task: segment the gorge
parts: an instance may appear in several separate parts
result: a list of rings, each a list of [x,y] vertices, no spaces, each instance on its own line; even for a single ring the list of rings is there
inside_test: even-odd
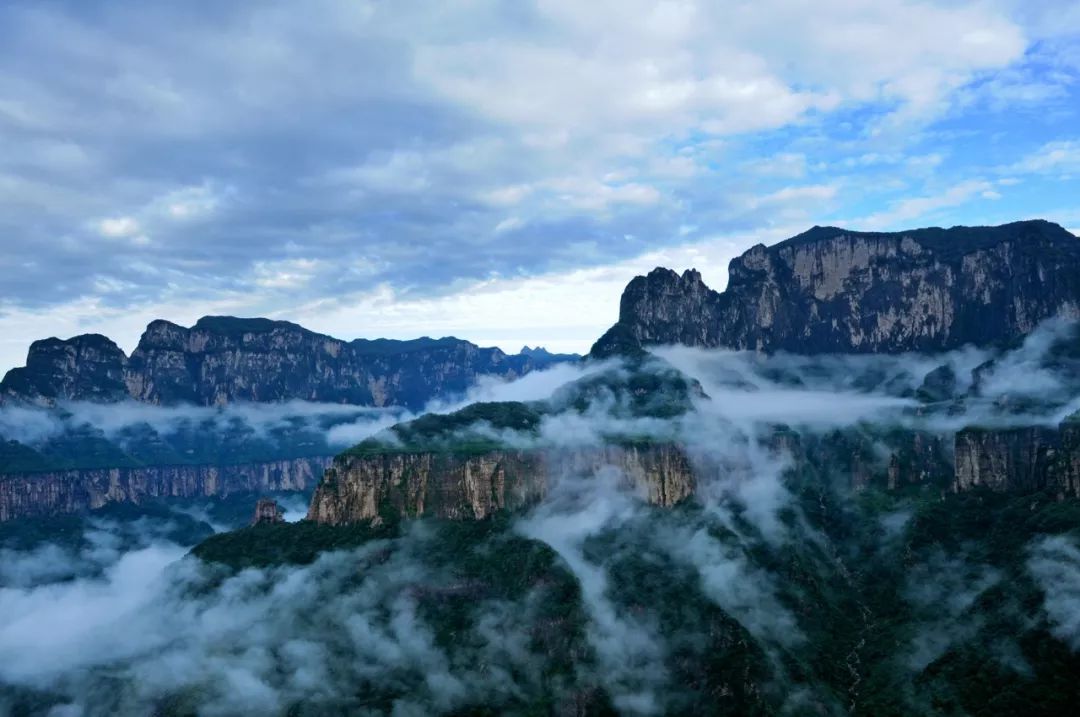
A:
[[[713,292],[697,272],[659,269],[629,282],[617,321],[584,360],[543,364],[467,347],[419,346],[384,356],[275,322],[212,319],[188,329],[154,328],[129,358],[88,337],[45,345],[5,384],[4,461],[23,470],[0,474],[0,535],[6,560],[0,583],[40,625],[75,601],[93,608],[54,645],[94,644],[95,650],[61,650],[0,635],[0,707],[37,714],[71,703],[94,713],[230,714],[260,706],[272,714],[788,714],[860,715],[1065,714],[1080,700],[1076,586],[1080,584],[1080,329],[1076,314],[1080,239],[1045,221],[1002,226],[871,234],[818,228],[771,248],[755,247],[732,262],[726,291]],[[237,497],[244,501],[224,518],[220,506]],[[43,536],[34,526],[65,525]]]

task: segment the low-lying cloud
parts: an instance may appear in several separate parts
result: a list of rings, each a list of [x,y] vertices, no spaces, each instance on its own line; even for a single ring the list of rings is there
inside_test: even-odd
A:
[[[192,559],[160,529],[122,547],[110,537],[121,527],[93,525],[77,548],[48,541],[0,552],[0,683],[61,696],[70,713],[143,713],[168,698],[206,715],[285,710],[302,702],[357,713],[429,714],[554,692],[562,699],[600,687],[623,714],[662,714],[678,702],[678,653],[707,638],[660,625],[660,607],[626,599],[626,563],[642,559],[655,570],[681,570],[690,575],[693,594],[731,618],[732,640],[751,646],[771,672],[764,690],[787,694],[794,703],[838,711],[835,694],[787,682],[793,659],[811,640],[804,593],[821,580],[849,581],[852,566],[808,515],[791,479],[793,462],[782,426],[810,438],[858,425],[948,432],[968,424],[1052,424],[1074,408],[1072,363],[1055,353],[1073,328],[1050,323],[1012,353],[965,350],[939,356],[805,357],[663,347],[656,355],[700,383],[684,413],[635,416],[626,395],[598,391],[585,409],[548,413],[530,434],[491,429],[490,437],[524,448],[574,449],[602,443],[612,436],[647,436],[683,445],[697,472],[695,500],[671,521],[630,493],[615,466],[592,473],[559,476],[542,501],[510,522],[507,534],[545,545],[576,585],[583,617],[580,661],[557,683],[550,683],[536,634],[565,628],[569,615],[540,616],[550,596],[541,582],[510,602],[458,577],[436,557],[443,540],[439,526],[416,520],[401,537],[370,542],[357,549],[322,553],[312,564],[231,571]],[[900,599],[914,621],[910,640],[897,646],[896,665],[916,674],[983,627],[975,606],[987,591],[1001,586],[1002,573],[960,552],[934,554],[911,566]],[[210,409],[132,407],[67,408],[70,415],[116,433],[135,420],[165,429],[179,421],[228,416],[268,430],[284,421],[341,417],[333,442],[352,443],[407,415],[306,403]],[[1026,567],[1045,595],[1044,609],[1055,636],[1080,650],[1080,551],[1071,539],[1052,536],[1031,548]],[[611,362],[560,366],[510,382],[483,380],[460,402],[431,406],[446,413],[472,401],[546,400],[569,381],[633,369]],[[899,561],[912,512],[901,504],[875,518],[880,554]],[[470,618],[448,642],[431,607],[441,608],[466,595]],[[929,399],[922,392],[926,377],[943,365],[951,368],[956,399]],[[814,554],[825,577],[805,574],[794,584],[783,572],[790,556]],[[467,542],[453,560],[475,560],[491,548]],[[1025,667],[1014,643],[1004,642],[998,660]],[[44,430],[36,412],[23,425],[24,436]],[[288,519],[303,514],[302,500],[284,504]],[[25,409],[6,408],[9,431]],[[14,698],[0,687],[0,709]]]

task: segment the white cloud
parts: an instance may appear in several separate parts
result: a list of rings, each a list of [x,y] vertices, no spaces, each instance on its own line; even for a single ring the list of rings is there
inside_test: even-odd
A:
[[[807,185],[785,187],[763,197],[758,198],[755,202],[755,206],[782,204],[799,201],[821,201],[831,199],[837,194],[837,185]]]
[[[253,268],[253,282],[256,286],[269,289],[293,289],[307,285],[314,280],[318,273],[326,268],[325,262],[301,258],[271,262],[256,262]]]
[[[138,234],[141,230],[139,222],[131,216],[120,216],[118,217],[100,219],[97,223],[97,228],[99,233],[106,238],[129,238]]]
[[[743,168],[755,174],[766,176],[793,179],[801,179],[807,173],[807,159],[804,153],[784,152],[771,156],[747,161],[742,164]]]
[[[892,98],[921,113],[943,103],[946,94],[982,70],[1003,67],[1020,57],[1026,43],[1021,29],[987,5],[950,6],[886,2],[856,6],[835,0],[807,5],[777,0],[731,7],[700,3],[597,2],[584,4],[565,0],[549,0],[536,7],[550,32],[529,37],[422,44],[417,54],[416,73],[437,91],[496,120],[520,125],[566,127],[578,132],[599,126],[632,128],[663,123],[662,134],[695,124],[712,133],[744,132],[783,125],[814,109],[828,110],[843,102]]]
[[[1066,175],[1080,171],[1080,140],[1060,140],[1047,143],[1031,154],[1005,170],[1014,173],[1062,174]]]
[[[187,187],[168,192],[154,200],[151,205],[153,209],[158,209],[168,218],[179,221],[184,221],[204,218],[212,214],[220,205],[222,201],[221,195],[207,182],[200,185]]]
[[[195,21],[158,5],[125,14],[73,13],[51,6],[0,15],[15,41],[8,52],[36,70],[15,74],[1,57],[0,142],[27,149],[0,158],[0,206],[11,285],[3,334],[21,347],[40,334],[112,322],[113,311],[95,292],[130,284],[131,320],[141,322],[150,306],[165,316],[197,316],[200,307],[224,303],[243,313],[292,314],[300,307],[327,307],[340,318],[343,296],[384,313],[363,314],[366,335],[456,332],[484,341],[533,341],[581,349],[608,324],[624,280],[641,268],[647,247],[679,256],[685,238],[733,228],[781,238],[813,223],[836,223],[834,208],[865,199],[869,226],[894,226],[995,193],[953,168],[965,155],[916,130],[965,108],[964,87],[998,86],[1038,95],[1025,50],[1068,74],[1061,49],[1029,42],[1050,32],[1046,14],[993,2],[875,2],[764,0],[754,3],[538,0],[511,11],[489,0],[428,6],[316,0],[315,10],[271,2]],[[486,297],[495,285],[514,298],[538,291],[555,309],[507,298],[522,313],[512,322],[497,318],[496,306],[463,296],[475,290]],[[1070,172],[1064,140],[1028,171]],[[609,307],[603,320],[545,286],[576,295],[583,280],[592,304]],[[333,333],[350,334],[360,323],[326,321],[312,308],[311,319]],[[881,205],[924,178],[933,180],[916,197]],[[124,255],[139,243],[152,260],[137,264]],[[860,182],[862,171],[889,172],[888,180]],[[34,302],[53,303],[58,323],[34,324],[54,314]],[[105,317],[81,315],[85,306],[104,307]],[[112,334],[138,336],[140,324]],[[449,306],[477,311],[455,316]]]
[[[903,225],[923,218],[938,210],[963,204],[978,196],[985,196],[985,192],[993,192],[992,183],[981,179],[971,179],[954,185],[937,194],[895,201],[888,209],[851,222],[853,228],[870,230],[891,229],[900,229]]]
[[[494,231],[496,234],[508,232],[522,227],[526,223],[518,217],[509,217],[499,222],[495,227]]]

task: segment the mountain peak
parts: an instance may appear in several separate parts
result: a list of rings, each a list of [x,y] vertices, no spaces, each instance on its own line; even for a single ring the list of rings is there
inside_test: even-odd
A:
[[[313,333],[301,326],[291,322],[258,317],[246,318],[221,315],[219,316],[204,316],[197,320],[192,329],[216,333],[232,334],[237,333],[264,333],[279,329],[285,329]]]
[[[933,227],[893,232],[864,232],[820,225],[772,246],[756,245],[729,263],[729,285],[723,293],[710,290],[693,268],[681,274],[659,267],[630,281],[621,299],[619,321],[593,347],[591,356],[637,353],[643,346],[670,343],[803,353],[859,353],[945,350],[968,344],[984,346],[1012,342],[1029,333],[1040,320],[1057,315],[1080,317],[1080,241],[1061,226],[1045,220],[1027,220],[991,227]]]
[[[910,239],[932,250],[940,251],[945,250],[975,251],[1008,241],[1036,241],[1063,242],[1067,245],[1074,243],[1077,238],[1058,224],[1042,219],[1029,219],[993,226],[977,226],[929,227],[888,232],[855,230],[832,226],[814,226],[806,231],[772,246],[769,250],[778,250],[837,239],[842,237],[852,239],[894,240]]]

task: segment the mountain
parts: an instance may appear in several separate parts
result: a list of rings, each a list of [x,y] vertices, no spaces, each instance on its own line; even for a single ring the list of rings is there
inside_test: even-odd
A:
[[[25,367],[11,369],[0,383],[0,399],[28,401],[49,406],[58,401],[117,401],[129,399],[152,404],[220,405],[238,401],[267,402],[298,400],[371,406],[402,406],[417,410],[433,399],[462,393],[481,375],[513,378],[555,362],[576,360],[577,356],[553,355],[538,351],[509,356],[497,348],[483,348],[453,337],[401,341],[385,339],[342,341],[281,320],[207,316],[188,329],[164,320],[151,321],[130,358],[107,337],[91,333],[64,340],[52,338],[32,343]]]
[[[525,345],[519,350],[519,355],[523,356],[527,356],[535,360],[543,362],[564,361],[569,361],[576,360],[581,357],[575,354],[555,353],[550,352],[542,346],[532,347]]]
[[[735,261],[728,291],[712,292],[695,272],[658,271],[630,283],[618,323],[592,352],[618,360],[578,362],[570,381],[539,400],[477,402],[451,412],[421,415],[348,406],[313,416],[289,416],[290,405],[230,403],[233,399],[338,391],[362,360],[433,350],[430,340],[322,345],[297,326],[230,319],[237,332],[165,326],[128,358],[97,336],[42,346],[45,370],[13,378],[64,395],[137,397],[144,402],[226,402],[224,406],[63,403],[50,410],[65,427],[34,444],[0,443],[0,457],[41,472],[0,478],[0,517],[94,507],[83,529],[56,516],[0,522],[0,586],[27,597],[14,606],[89,604],[59,641],[41,640],[32,620],[0,679],[0,713],[47,714],[72,708],[91,714],[236,714],[861,715],[1073,715],[1080,694],[1080,323],[1075,319],[1075,240],[1048,223],[1028,222],[989,229],[918,230],[894,236],[818,228],[770,249],[757,247]],[[121,553],[100,527],[127,506],[111,500],[136,502],[158,518],[130,522],[132,550]],[[242,528],[210,535],[198,498],[223,494]],[[188,558],[172,552],[153,563],[155,540],[190,533]],[[260,495],[314,489],[305,520],[287,524],[277,499],[299,514],[297,494]],[[361,441],[329,460],[329,433],[343,429]],[[72,460],[124,467],[64,472]],[[243,458],[250,462],[224,471],[203,466]],[[133,405],[138,411],[119,428],[107,424]],[[98,601],[138,607],[121,613],[96,608]],[[551,357],[527,346],[520,355],[534,361]],[[41,421],[6,424],[23,435]],[[70,650],[81,634],[95,650]],[[179,466],[146,470],[145,463],[165,460]],[[714,345],[761,351],[703,351]]]
[[[1035,219],[991,227],[928,228],[892,233],[858,232],[832,227],[817,227],[773,246],[757,245],[730,262],[728,286],[722,293],[707,288],[697,270],[679,274],[661,267],[630,282],[621,298],[618,322],[595,343],[590,355],[599,357],[636,352],[645,346],[677,343],[694,346],[793,352],[799,354],[930,352],[947,350],[969,344],[979,346],[1010,345],[1030,333],[1039,322],[1051,316],[1080,317],[1080,239],[1054,223]]]
[[[881,715],[1070,714],[1079,699],[1080,636],[1075,627],[1080,559],[1080,415],[1062,420],[1080,395],[1080,324],[1049,321],[1016,347],[914,355],[794,356],[781,353],[666,351],[600,364],[544,401],[483,403],[398,424],[337,456],[318,485],[305,521],[218,534],[194,548],[193,555],[238,577],[260,568],[303,582],[312,609],[330,616],[359,581],[366,603],[364,630],[388,635],[400,594],[408,595],[409,634],[433,635],[438,657],[358,674],[366,698],[389,705],[422,695],[431,664],[444,665],[462,685],[460,711],[514,714],[762,714]],[[300,699],[306,708],[349,705],[349,688]],[[499,691],[468,672],[474,664],[498,664]],[[489,653],[493,624],[501,636],[518,635],[513,653]],[[333,658],[345,669],[355,654],[345,648]],[[340,559],[347,580],[326,579]],[[408,576],[404,589],[389,583],[390,574]]]
[[[160,500],[172,501],[195,498],[221,500],[234,495],[251,496],[276,491],[309,493],[331,463],[331,458],[314,456],[261,462],[184,465],[130,466],[106,468],[85,468],[0,475],[0,523],[14,519],[29,519],[73,513],[80,514],[114,504],[140,505]]]
[[[25,367],[10,370],[0,384],[0,403],[9,403],[9,412],[0,414],[0,521],[96,509],[113,502],[141,504],[156,498],[224,497],[237,494],[281,490],[310,492],[333,455],[349,444],[329,441],[329,432],[391,419],[403,410],[417,411],[433,399],[459,397],[481,376],[512,378],[578,356],[552,355],[540,349],[509,356],[497,348],[482,348],[458,338],[342,341],[287,322],[227,317],[204,317],[189,329],[163,320],[150,323],[130,357],[106,336],[92,334],[33,342]],[[309,401],[342,406],[306,406],[292,401]]]

